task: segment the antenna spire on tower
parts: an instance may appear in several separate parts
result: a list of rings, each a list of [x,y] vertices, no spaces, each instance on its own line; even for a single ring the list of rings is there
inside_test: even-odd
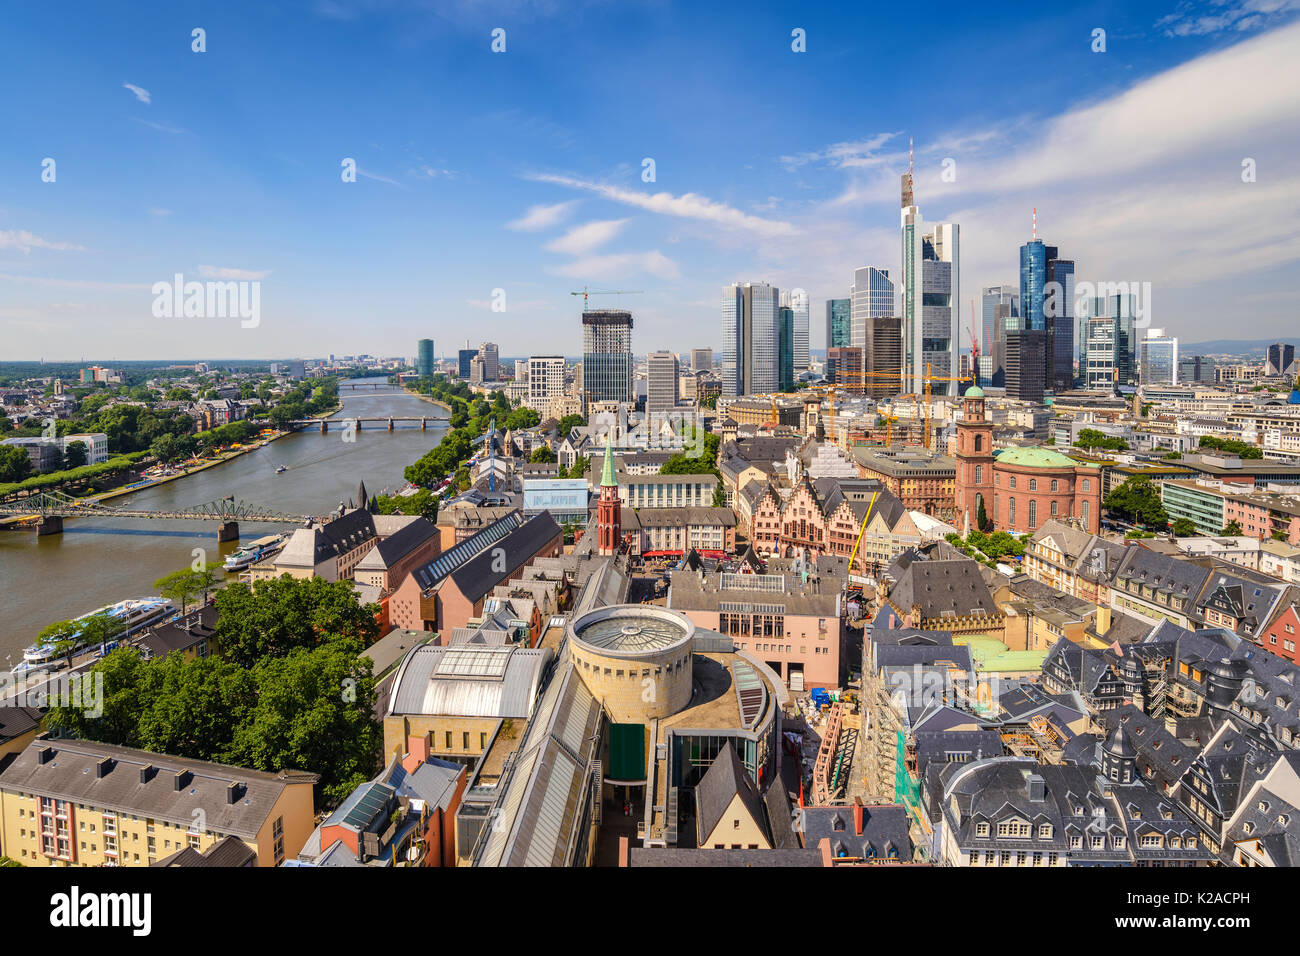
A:
[[[1036,206],[1033,209],[1033,237],[1036,241],[1037,237],[1037,223]]]

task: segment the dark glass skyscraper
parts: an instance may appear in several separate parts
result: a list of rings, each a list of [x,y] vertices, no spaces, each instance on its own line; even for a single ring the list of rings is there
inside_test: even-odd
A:
[[[826,349],[846,347],[850,346],[851,299],[830,299],[826,301]]]
[[[432,339],[420,339],[417,344],[417,351],[416,372],[419,377],[432,377],[434,362],[434,343]]]
[[[1020,328],[1045,332],[1044,383],[1046,388],[1055,392],[1069,391],[1074,386],[1074,261],[1060,259],[1058,247],[1047,245],[1036,237],[1020,247]]]
[[[474,349],[462,349],[458,351],[458,374],[461,379],[468,380],[470,376],[470,363],[478,354],[478,350]]]
[[[778,311],[778,390],[783,391],[792,391],[794,386],[794,326],[795,320],[793,308],[783,305]]]

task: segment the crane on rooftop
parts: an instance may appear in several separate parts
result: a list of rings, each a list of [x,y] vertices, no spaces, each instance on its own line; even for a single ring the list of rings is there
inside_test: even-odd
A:
[[[591,295],[611,295],[634,294],[643,294],[642,290],[590,290],[585,285],[582,291],[573,291],[569,294],[576,296],[580,294],[583,298],[583,312],[588,312],[588,297]]]

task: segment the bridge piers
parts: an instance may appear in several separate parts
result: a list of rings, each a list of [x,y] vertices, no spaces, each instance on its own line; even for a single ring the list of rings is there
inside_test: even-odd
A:
[[[38,536],[43,536],[63,533],[63,517],[55,515],[43,516],[38,526]]]
[[[427,418],[421,417],[421,430],[423,431],[427,430]]]
[[[326,434],[328,431],[328,425],[327,420],[323,419],[320,421],[320,425],[319,429],[321,434]]]
[[[387,421],[387,430],[391,432],[394,430],[394,420],[390,417]]]
[[[237,522],[233,521],[222,522],[217,531],[217,538],[218,542],[224,542],[228,541],[239,540],[239,527]]]

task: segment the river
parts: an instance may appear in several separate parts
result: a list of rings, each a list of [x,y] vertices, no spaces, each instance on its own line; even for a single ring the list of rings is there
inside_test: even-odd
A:
[[[110,507],[169,511],[198,505],[231,496],[276,512],[298,515],[321,514],[355,497],[361,480],[372,495],[395,490],[404,483],[404,468],[437,444],[446,430],[444,409],[395,390],[372,394],[344,389],[339,392],[345,407],[333,418],[404,416],[430,418],[428,430],[422,431],[418,425],[396,425],[392,433],[376,423],[359,429],[350,443],[342,426],[332,425],[325,435],[314,429],[289,435],[256,450],[190,476],[105,502]],[[193,563],[193,549],[204,549],[208,563],[219,565],[239,542],[216,542],[217,522],[162,519],[101,519],[66,519],[64,534],[39,537],[32,531],[0,531],[0,666],[7,670],[6,657],[18,662],[21,652],[48,623],[73,617],[119,600],[155,594],[153,580]],[[240,523],[241,540],[246,543],[262,535],[292,529],[291,525]],[[374,384],[381,379],[353,379],[354,383]],[[280,463],[288,467],[284,473],[274,473]]]

